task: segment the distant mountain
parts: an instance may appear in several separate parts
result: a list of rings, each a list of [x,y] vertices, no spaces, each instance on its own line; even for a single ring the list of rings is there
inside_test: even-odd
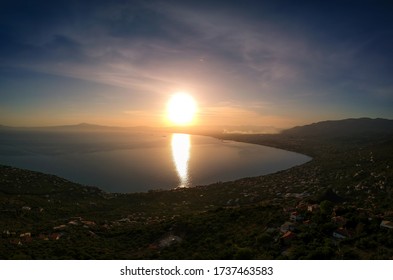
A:
[[[93,130],[112,129],[117,127],[113,127],[100,125],[85,123],[79,123],[81,124],[71,125],[54,126],[44,127],[39,127],[42,129],[53,129],[60,130],[64,129],[69,130],[69,129],[74,130],[72,129],[83,130]]]
[[[286,136],[299,137],[323,137],[330,138],[354,136],[365,136],[378,134],[379,135],[383,134],[388,135],[393,134],[393,120],[383,119],[379,118],[375,119],[367,118],[360,118],[358,119],[348,119],[333,121],[324,121],[307,125],[294,127],[294,128],[284,130],[281,134]]]
[[[64,125],[53,126],[29,127],[13,127],[0,125],[0,130],[26,131],[33,131],[52,132],[50,131],[57,132],[83,132],[108,131],[106,132],[113,131],[120,131],[139,130],[148,129],[148,127],[125,127],[109,126],[93,124],[85,123],[78,123],[80,124]]]
[[[2,130],[6,130],[15,129],[15,127],[3,125],[0,124],[0,132]]]

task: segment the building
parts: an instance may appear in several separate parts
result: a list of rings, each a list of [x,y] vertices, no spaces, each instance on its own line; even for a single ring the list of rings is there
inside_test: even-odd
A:
[[[351,237],[351,235],[347,230],[343,228],[338,228],[340,229],[336,229],[333,233],[334,234],[332,234],[334,238],[341,239],[345,239]]]
[[[347,220],[344,217],[340,216],[334,216],[336,217],[332,217],[331,220],[333,223],[340,227],[342,227],[346,224]]]
[[[294,213],[293,211],[290,215],[290,220],[294,222],[298,222],[303,220],[304,219],[303,216],[296,211]]]
[[[312,204],[314,205],[308,205],[307,210],[310,212],[314,212],[319,210],[320,208],[321,207],[317,204]]]
[[[381,221],[380,227],[383,228],[389,229],[393,229],[393,222],[386,220],[382,220],[384,221]]]

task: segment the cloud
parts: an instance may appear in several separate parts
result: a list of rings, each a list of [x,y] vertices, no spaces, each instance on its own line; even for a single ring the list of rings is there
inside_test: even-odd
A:
[[[39,40],[33,38],[33,42],[23,42],[24,37],[7,48],[11,58],[10,63],[35,70],[97,81],[114,85],[135,87],[140,88],[140,84],[148,82],[159,85],[203,82],[205,77],[200,73],[208,68],[217,78],[220,83],[235,76],[239,78],[254,74],[256,79],[275,80],[294,75],[289,67],[277,61],[278,44],[271,38],[263,42],[257,39],[256,33],[251,31],[243,35],[243,30],[247,30],[250,26],[234,22],[231,18],[224,16],[215,16],[214,12],[205,11],[202,15],[192,10],[177,10],[171,7],[158,13],[157,8],[112,5],[108,12],[99,6],[88,13],[83,20],[77,15],[71,20],[83,22],[79,24],[71,24],[71,28],[61,25],[62,21],[48,30],[43,30]],[[206,63],[203,70],[197,61],[202,55]],[[24,55],[23,60],[17,61],[22,52]],[[19,48],[12,47],[19,44]],[[42,27],[36,23],[36,27]]]
[[[198,10],[161,3],[154,5],[122,5],[115,3],[108,10],[106,5],[94,7],[85,15],[78,14],[71,19],[81,24],[72,24],[70,29],[62,25],[47,30],[46,41],[25,46],[30,50],[30,60],[24,60],[28,67],[63,75],[95,80],[115,85],[141,88],[140,84],[148,82],[159,85],[165,84],[200,83],[213,83],[211,76],[216,77],[215,82],[220,84],[228,82],[248,89],[255,96],[261,85],[292,82],[301,79],[309,64],[319,65],[318,59],[304,43],[300,34],[292,35],[287,31],[277,28],[269,22],[249,21],[245,18],[237,17],[235,11],[219,14],[202,6],[203,10]],[[198,61],[202,55],[205,62],[203,66]]]
[[[296,7],[285,1],[248,1],[236,3],[201,1],[190,3],[186,1],[104,1],[84,2],[62,1],[58,4],[42,1],[41,9],[39,5],[22,4],[23,9],[10,2],[0,13],[0,67],[27,69],[31,71],[85,80],[126,89],[129,94],[160,98],[180,89],[193,92],[202,105],[208,108],[224,108],[215,113],[230,112],[242,115],[233,108],[242,107],[248,116],[262,121],[261,114],[287,118],[288,106],[293,115],[303,111],[308,107],[322,107],[326,112],[341,102],[353,107],[359,103],[379,105],[392,103],[393,98],[391,76],[393,62],[392,45],[392,23],[383,7],[370,7],[370,14],[361,4],[351,7],[341,3],[338,9],[329,3],[323,8],[301,1]],[[256,101],[270,106],[250,106]]]

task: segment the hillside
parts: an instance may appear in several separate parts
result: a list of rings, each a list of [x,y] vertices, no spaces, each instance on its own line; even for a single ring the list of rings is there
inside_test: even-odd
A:
[[[361,118],[362,119],[348,119],[337,121],[325,121],[297,127],[285,130],[277,134],[259,134],[255,135],[239,134],[215,135],[215,137],[264,145],[275,147],[306,154],[313,157],[323,157],[330,153],[338,153],[345,152],[345,150],[372,144],[389,139],[393,136],[393,120]]]
[[[218,135],[222,138],[274,146],[312,155],[314,160],[303,165],[269,175],[185,189],[129,194],[116,194],[106,193],[96,188],[79,185],[54,176],[0,165],[0,229],[2,233],[0,259],[270,259],[393,259],[393,231],[379,226],[382,221],[393,221],[393,135],[386,130],[391,121],[379,126],[381,120],[366,120],[362,119],[319,123],[304,127],[300,127],[275,135]],[[344,129],[351,122],[360,123],[369,122],[369,128],[380,128],[362,138],[365,127]],[[340,131],[333,140],[323,138],[333,131]]]
[[[282,133],[282,135],[302,137],[323,137],[332,138],[349,137],[369,135],[371,136],[380,135],[387,135],[393,133],[393,120],[381,119],[359,118],[361,119],[349,119],[334,121],[326,121],[315,123],[308,125],[300,126],[285,130]]]

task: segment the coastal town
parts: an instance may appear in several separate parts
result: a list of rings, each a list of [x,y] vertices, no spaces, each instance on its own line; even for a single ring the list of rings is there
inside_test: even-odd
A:
[[[0,166],[0,226],[2,250],[1,259],[122,259],[299,259],[393,259],[393,222],[392,185],[393,141],[390,135],[362,140],[328,141],[317,143],[315,138],[307,142],[304,138],[267,137],[244,135],[220,135],[225,139],[270,145],[310,155],[314,158],[308,163],[272,174],[228,182],[220,182],[207,186],[197,186],[187,189],[159,190],[133,194],[107,193],[95,187],[84,186],[50,175],[4,166]]]

